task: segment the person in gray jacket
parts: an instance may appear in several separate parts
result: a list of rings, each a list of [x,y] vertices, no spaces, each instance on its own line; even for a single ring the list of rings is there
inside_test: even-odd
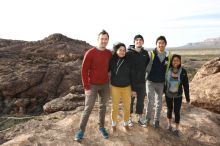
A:
[[[147,101],[146,112],[146,116],[145,127],[147,127],[147,124],[148,126],[151,119],[151,115],[154,103],[155,101],[155,111],[153,125],[154,128],[159,128],[160,112],[161,114],[162,104],[162,97],[164,89],[165,77],[165,76],[170,64],[170,53],[164,50],[167,44],[166,38],[163,36],[159,36],[156,41],[156,46],[155,50],[151,51],[149,54],[150,58],[150,62],[146,70],[146,79],[147,77],[146,86]]]

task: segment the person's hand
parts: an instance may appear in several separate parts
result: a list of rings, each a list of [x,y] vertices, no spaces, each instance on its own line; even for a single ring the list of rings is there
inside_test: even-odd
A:
[[[137,93],[134,91],[132,91],[132,97],[136,97],[135,98],[137,97]]]
[[[85,95],[87,96],[91,95],[91,90],[85,90]]]
[[[186,104],[186,111],[189,112],[191,111],[190,107],[190,103],[188,101]]]

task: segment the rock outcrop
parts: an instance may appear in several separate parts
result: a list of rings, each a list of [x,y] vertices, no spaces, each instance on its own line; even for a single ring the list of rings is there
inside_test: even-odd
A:
[[[192,104],[196,106],[202,107],[206,109],[210,110],[217,113],[220,113],[220,58],[218,57],[204,64],[201,69],[199,69],[192,81],[190,85],[191,96],[192,100]]]
[[[43,109],[42,106],[47,102],[55,98],[64,96],[70,92],[71,86],[81,85],[80,74],[80,70],[84,52],[92,46],[83,41],[75,40],[67,37],[61,34],[54,34],[42,40],[33,42],[20,41],[6,40],[0,39],[0,109],[0,113],[7,114],[19,113],[36,114],[41,113]]]

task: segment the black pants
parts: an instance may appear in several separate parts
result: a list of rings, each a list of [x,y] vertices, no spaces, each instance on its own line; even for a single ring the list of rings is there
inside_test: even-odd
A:
[[[182,101],[182,97],[172,98],[166,96],[167,112],[167,117],[168,119],[172,119],[173,104],[174,106],[175,122],[175,123],[179,123],[180,121],[180,112]]]
[[[136,85],[134,90],[136,91],[137,95],[136,110],[136,114],[143,114],[144,105],[144,101],[146,94],[146,87],[145,83],[141,84]],[[133,96],[131,99],[130,113],[133,113],[134,112],[133,107],[135,98]]]

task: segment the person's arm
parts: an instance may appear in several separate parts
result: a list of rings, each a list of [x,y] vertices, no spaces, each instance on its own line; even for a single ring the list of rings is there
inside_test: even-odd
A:
[[[110,55],[109,59],[110,58],[109,64],[108,68],[109,66],[108,71],[109,72],[111,72],[112,66],[113,68],[113,63],[115,58],[115,54],[112,55],[111,53]]]
[[[129,72],[130,76],[129,74],[130,78],[131,86],[132,91],[134,91],[134,86],[135,72],[134,65],[134,61],[132,57],[132,54],[130,53],[125,54],[127,55],[127,58],[129,62],[130,74]]]
[[[184,92],[185,94],[186,100],[189,104],[190,100],[189,87],[189,83],[187,74],[186,70],[183,70],[183,80],[182,84],[183,83]]]
[[[134,82],[134,77],[135,75],[133,70],[131,69],[133,68],[130,68],[130,75],[131,87],[132,93],[132,97],[137,97],[137,95],[134,85],[135,87]],[[132,67],[131,65],[130,63],[130,67]]]
[[[147,50],[146,57],[147,55],[146,64],[146,69],[148,65],[149,65],[150,61],[150,55],[151,55]]]
[[[81,73],[82,77],[82,81],[84,88],[85,91],[90,90],[89,79],[89,72],[91,65],[92,59],[92,55],[90,51],[87,51],[84,56],[84,59],[83,60]]]

